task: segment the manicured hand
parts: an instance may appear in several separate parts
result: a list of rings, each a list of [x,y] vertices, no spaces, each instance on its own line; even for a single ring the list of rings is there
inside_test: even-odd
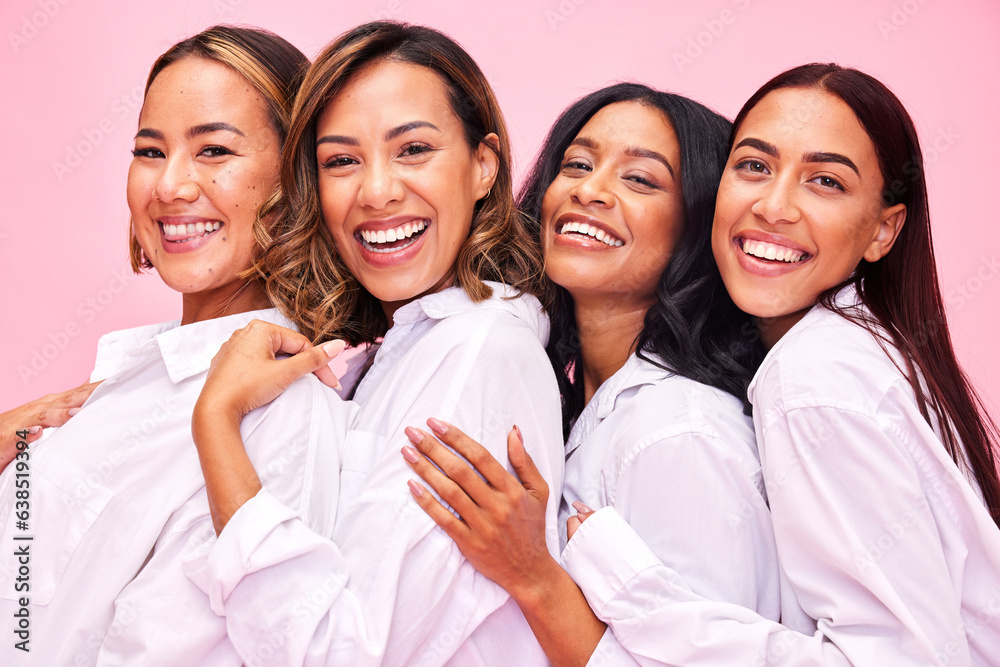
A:
[[[327,364],[344,350],[346,344],[341,340],[331,341],[315,346],[302,334],[271,323],[254,320],[245,327],[235,332],[214,357],[204,386],[195,409],[197,413],[240,419],[252,410],[272,401],[294,381],[311,371],[324,383],[334,388],[339,388],[339,381]],[[276,359],[277,354],[294,355],[284,359]]]
[[[558,565],[548,552],[545,539],[545,512],[549,489],[524,448],[519,429],[515,426],[508,436],[508,457],[521,480],[510,474],[487,450],[456,427],[431,418],[427,424],[439,439],[473,464],[474,470],[429,434],[416,428],[407,428],[406,433],[416,448],[404,447],[402,452],[409,465],[459,514],[458,518],[416,481],[409,481],[411,493],[416,501],[455,542],[466,557],[479,571],[506,589],[516,599],[540,585]]]

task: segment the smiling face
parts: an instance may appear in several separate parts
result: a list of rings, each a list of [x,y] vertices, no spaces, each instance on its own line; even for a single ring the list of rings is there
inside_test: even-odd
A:
[[[680,150],[673,126],[659,109],[633,101],[610,104],[593,115],[566,150],[559,173],[546,190],[541,209],[546,273],[551,280],[567,289],[577,299],[587,295],[609,295],[652,304],[653,294],[683,227],[684,211],[680,180]]]
[[[239,73],[216,61],[189,56],[164,68],[155,78],[146,95],[140,115],[133,160],[128,173],[127,197],[137,241],[167,286],[189,295],[231,291],[246,283],[236,275],[249,267],[255,243],[251,232],[257,211],[278,183],[279,138],[270,123],[266,102]]]
[[[497,156],[482,143],[474,152],[468,146],[461,122],[450,105],[447,85],[439,75],[424,66],[382,60],[361,71],[345,84],[318,118],[316,149],[320,198],[324,221],[346,266],[370,294],[381,301],[388,316],[401,305],[424,294],[438,291],[454,283],[457,254],[469,235],[475,202],[487,195],[497,173]]]
[[[770,92],[751,110],[738,130],[719,189],[713,231],[713,251],[726,287],[737,306],[752,315],[770,320],[771,336],[765,332],[765,343],[772,343],[805,314],[822,292],[848,279],[862,259],[875,262],[889,251],[905,219],[905,206],[884,207],[881,199],[882,177],[874,145],[848,105],[834,95],[818,89],[786,88]]]

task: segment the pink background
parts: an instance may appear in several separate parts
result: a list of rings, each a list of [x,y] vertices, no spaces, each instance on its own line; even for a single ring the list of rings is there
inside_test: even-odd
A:
[[[106,331],[179,317],[180,298],[151,275],[132,276],[127,262],[125,182],[145,77],[154,58],[176,41],[218,22],[250,24],[272,29],[313,57],[330,39],[349,27],[379,17],[429,24],[453,36],[469,50],[493,82],[512,130],[518,175],[527,167],[556,114],[580,95],[617,80],[636,80],[694,97],[730,117],[760,84],[786,67],[811,61],[835,61],[864,69],[886,82],[907,105],[921,134],[929,177],[938,264],[958,355],[996,415],[1000,392],[1000,355],[996,343],[1000,301],[999,226],[988,197],[999,191],[1000,136],[995,130],[1000,113],[1000,4],[992,0],[843,0],[835,4],[753,0],[671,1],[548,0],[481,4],[466,1],[370,0],[336,3],[327,1],[193,0],[172,3],[105,0],[4,0],[0,15],[0,90],[4,91],[0,129],[0,188],[4,209],[0,225],[0,341],[0,410],[83,381],[90,372],[98,337]]]

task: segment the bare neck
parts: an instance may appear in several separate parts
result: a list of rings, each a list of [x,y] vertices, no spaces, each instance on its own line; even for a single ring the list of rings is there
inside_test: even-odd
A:
[[[272,306],[258,279],[248,281],[237,281],[213,290],[183,295],[182,320],[180,324],[184,325],[239,313],[268,308]]]
[[[574,296],[575,316],[580,338],[581,363],[577,372],[581,373],[584,385],[584,404],[588,403],[601,385],[624,365],[633,352],[636,340],[642,329],[645,315],[652,303],[648,301],[641,302],[628,299],[603,297],[591,299]]]

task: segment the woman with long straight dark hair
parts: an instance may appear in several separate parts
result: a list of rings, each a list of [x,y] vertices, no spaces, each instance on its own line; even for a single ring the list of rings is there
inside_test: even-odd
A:
[[[956,362],[950,342],[933,258],[925,178],[916,130],[901,103],[884,85],[864,73],[830,64],[813,64],[791,69],[766,84],[748,101],[734,122],[729,159],[718,191],[712,249],[733,302],[757,319],[756,333],[769,351],[748,389],[783,583],[780,624],[742,607],[712,601],[686,585],[683,572],[657,555],[608,508],[569,519],[578,529],[563,554],[562,564],[583,589],[589,603],[633,657],[644,664],[758,665],[1000,665],[1000,488],[996,468],[997,431]],[[464,533],[442,518],[451,533],[485,551],[515,539],[516,529],[498,530],[485,510],[468,520]],[[522,478],[531,493],[532,473],[526,462]],[[453,463],[447,472],[470,489]],[[531,572],[510,580],[528,587]],[[525,491],[503,486],[509,499]]]
[[[689,99],[636,84],[620,84],[594,92],[571,105],[554,124],[520,197],[522,209],[536,221],[554,305],[548,353],[562,388],[567,461],[559,524],[564,527],[575,503],[616,508],[621,526],[632,526],[658,556],[680,572],[687,585],[707,598],[745,607],[777,621],[780,609],[777,566],[770,520],[761,491],[763,483],[750,419],[744,414],[742,397],[763,351],[755,339],[744,335],[753,322],[729,300],[711,255],[710,238],[716,188],[726,159],[729,121]],[[445,441],[469,456],[497,489],[517,488],[521,495],[504,511],[513,525],[526,521],[525,539],[479,549],[458,521],[425,493],[414,496],[453,536],[477,567],[511,591],[553,663],[577,664],[624,648],[594,615],[574,581],[542,547],[543,524],[534,502],[545,485],[525,468],[519,433],[515,432],[509,456],[532,491],[527,493],[453,426],[427,423]],[[472,528],[479,524],[478,514],[503,500],[475,478],[462,476],[456,459],[415,430],[415,445],[463,483],[470,495],[444,485],[442,476],[410,448],[403,453]],[[627,577],[626,571],[596,571],[595,578]]]

